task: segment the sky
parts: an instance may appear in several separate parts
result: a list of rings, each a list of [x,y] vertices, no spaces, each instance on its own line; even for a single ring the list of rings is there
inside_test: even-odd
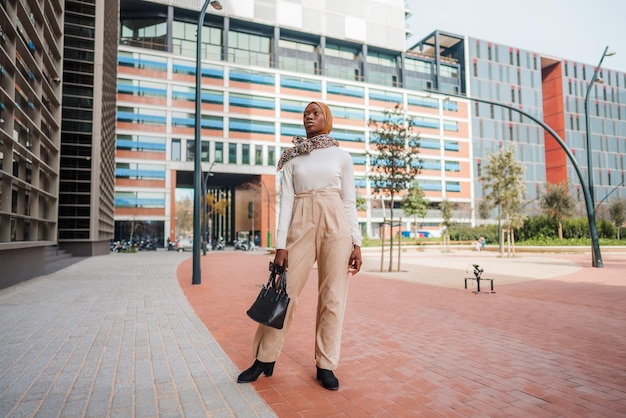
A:
[[[406,0],[412,15],[408,23],[412,34],[407,48],[434,31],[439,30],[540,53],[540,54],[596,66],[599,62],[606,46],[617,55],[603,58],[602,68],[626,72],[626,1],[621,0],[435,0]]]

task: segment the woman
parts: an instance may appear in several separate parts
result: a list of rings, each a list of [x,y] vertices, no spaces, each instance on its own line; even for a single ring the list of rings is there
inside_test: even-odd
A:
[[[315,352],[317,376],[323,387],[329,390],[338,390],[339,383],[333,372],[336,368],[339,360],[342,326],[347,295],[348,275],[358,273],[361,267],[361,237],[357,219],[352,158],[349,153],[339,148],[337,141],[328,136],[332,129],[332,115],[327,105],[321,102],[310,102],[302,115],[307,138],[294,137],[294,147],[285,151],[278,164],[278,170],[284,170],[280,214],[277,232],[276,252],[274,263],[288,270],[287,292],[291,298],[283,329],[277,329],[261,325],[257,328],[253,346],[255,361],[253,365],[238,376],[238,383],[255,382],[262,372],[268,377],[272,375],[275,363],[281,351],[285,336],[293,319],[298,302],[298,296],[303,288],[315,262],[318,268],[318,297]]]

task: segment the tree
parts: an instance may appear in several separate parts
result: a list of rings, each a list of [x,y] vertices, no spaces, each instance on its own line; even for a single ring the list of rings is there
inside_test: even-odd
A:
[[[485,200],[481,200],[479,203],[478,208],[478,214],[481,219],[487,219],[490,217],[491,213],[491,208],[489,203]]]
[[[375,146],[376,152],[369,155],[372,166],[372,171],[368,176],[376,193],[382,193],[390,197],[390,221],[393,229],[393,219],[394,197],[407,189],[419,173],[421,166],[421,161],[419,157],[419,135],[413,132],[414,126],[414,118],[406,114],[399,104],[392,109],[384,109],[382,121],[370,119],[369,124],[371,130],[371,141]],[[393,253],[393,233],[391,237],[389,271],[392,271]]]
[[[425,199],[424,191],[418,185],[417,181],[413,181],[412,185],[409,189],[402,202],[402,208],[405,214],[411,216],[412,214],[415,218],[414,226],[416,239],[418,235],[418,226],[417,219],[426,217],[427,212],[428,200]]]
[[[177,232],[177,239],[181,236],[190,235],[193,228],[192,217],[193,219],[193,202],[191,197],[187,196],[181,200],[177,200],[175,207],[175,212]]]
[[[546,190],[544,195],[540,199],[540,203],[541,207],[549,217],[553,218],[558,224],[558,235],[559,239],[563,239],[563,231],[562,224],[563,220],[573,215],[576,204],[574,198],[569,194],[567,181],[556,184],[546,184]]]
[[[620,240],[620,229],[626,220],[626,201],[622,199],[617,199],[612,201],[609,207],[609,215],[612,221],[615,225],[617,229],[617,240]]]
[[[449,234],[448,230],[452,223],[451,218],[452,220],[452,216],[453,204],[449,200],[445,199],[440,203],[439,207],[441,211],[443,221],[442,223],[444,227],[444,252],[449,252],[448,244],[449,246]]]
[[[507,220],[507,229],[510,237],[513,229],[520,228],[524,218],[521,214],[521,203],[525,194],[525,187],[523,177],[525,169],[524,165],[516,161],[513,144],[502,148],[496,153],[489,153],[487,163],[483,169],[483,174],[479,177],[483,184],[483,193],[485,205],[491,209],[498,208],[498,222],[500,251],[502,255],[503,249],[501,222],[503,218]]]
[[[366,199],[362,196],[358,194],[356,196],[356,207],[358,211],[361,211],[366,209]]]

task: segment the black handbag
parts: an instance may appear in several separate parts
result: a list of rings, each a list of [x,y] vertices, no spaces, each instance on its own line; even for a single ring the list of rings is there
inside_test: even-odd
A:
[[[261,324],[278,329],[282,329],[290,299],[286,290],[286,273],[284,267],[276,265],[270,261],[270,273],[268,281],[266,285],[264,285],[257,298],[247,312],[248,316],[255,321]]]

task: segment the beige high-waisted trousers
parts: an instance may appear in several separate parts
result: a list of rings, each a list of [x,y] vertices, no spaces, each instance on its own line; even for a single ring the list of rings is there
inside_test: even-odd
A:
[[[335,370],[339,360],[343,319],[347,297],[349,257],[352,251],[352,241],[348,219],[339,192],[335,190],[323,189],[296,194],[290,227],[287,238],[288,263],[287,280],[287,292],[291,299],[283,329],[277,329],[261,325],[257,328],[253,345],[254,355],[257,360],[264,362],[272,362],[276,361],[282,349],[285,337],[293,320],[298,303],[298,299],[316,260],[318,269],[318,295],[316,327],[315,357],[318,368]]]

